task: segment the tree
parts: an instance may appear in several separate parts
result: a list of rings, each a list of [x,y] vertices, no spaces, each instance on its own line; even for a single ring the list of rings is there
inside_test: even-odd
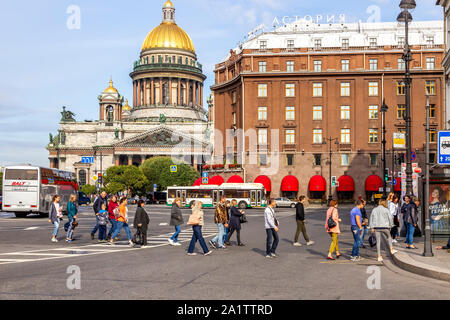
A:
[[[133,194],[142,194],[146,192],[148,188],[148,180],[139,167],[131,166],[115,166],[107,169],[106,176],[104,177],[105,189],[108,193],[116,194],[120,192],[126,191]]]
[[[0,171],[0,194],[2,194],[2,189],[3,191],[2,186],[3,176],[3,172]]]
[[[168,186],[191,186],[201,175],[191,166],[185,163],[177,164],[173,162],[171,157],[155,157],[147,160],[141,165],[142,171],[147,178],[150,185],[156,184],[159,190],[166,190]],[[177,165],[177,172],[175,173],[170,172],[170,167],[175,164]]]
[[[86,184],[87,185],[83,185],[80,189],[80,191],[86,194],[87,195],[92,195],[96,193],[97,191],[96,187],[92,185]]]

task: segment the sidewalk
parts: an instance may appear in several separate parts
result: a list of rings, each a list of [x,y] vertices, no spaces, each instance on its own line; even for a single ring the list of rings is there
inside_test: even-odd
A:
[[[396,244],[394,244],[394,248],[399,252],[391,257],[395,265],[409,272],[415,273],[420,275],[450,282],[450,254],[445,250],[440,250],[434,249],[438,246],[446,244],[448,242],[441,241],[433,243],[433,257],[425,257],[422,255],[424,246],[423,242],[423,238],[414,238],[415,246],[419,249],[406,249],[406,244],[401,240]],[[372,257],[377,257],[376,247],[372,248],[366,244],[366,249],[360,249],[362,254]],[[386,257],[386,251],[382,251],[383,257]]]

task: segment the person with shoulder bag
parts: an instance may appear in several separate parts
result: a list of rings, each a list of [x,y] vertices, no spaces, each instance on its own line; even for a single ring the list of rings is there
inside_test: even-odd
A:
[[[114,215],[118,216],[117,221],[116,229],[115,230],[111,237],[109,244],[114,245],[114,241],[116,237],[120,234],[121,229],[124,228],[126,232],[127,238],[130,246],[133,247],[134,245],[132,241],[132,238],[130,230],[128,223],[128,218],[127,197],[122,197],[119,203],[119,207],[114,210],[117,210]]]
[[[133,238],[134,240],[133,242],[142,246],[147,246],[147,233],[148,227],[150,220],[147,213],[144,208],[145,202],[142,200],[138,200],[137,205],[137,209],[135,215],[134,223],[134,227],[137,229],[136,233]]]
[[[405,198],[405,203],[406,203],[403,216],[403,220],[406,226],[407,233],[406,234],[406,239],[407,249],[418,249],[414,246],[413,241],[415,229],[418,227],[418,207],[420,204],[420,200],[417,198],[415,198],[413,203],[411,197],[407,195]]]
[[[73,239],[73,231],[75,227],[77,216],[78,211],[77,207],[75,203],[76,199],[76,195],[72,194],[69,201],[67,206],[68,218],[69,221],[65,224],[65,229],[67,225],[67,232],[66,241],[70,243]]]
[[[118,210],[115,209],[117,209],[119,205],[117,201],[118,200],[116,195],[115,195],[111,197],[111,199],[108,204],[108,219],[111,224],[111,226],[107,236],[107,240],[109,241],[117,225],[117,221],[115,220],[119,217]],[[116,217],[115,210],[117,214],[117,216]]]
[[[370,216],[369,224],[369,228],[373,234],[375,232],[378,258],[378,263],[383,261],[381,254],[381,239],[382,234],[390,250],[391,254],[394,254],[398,251],[393,249],[391,236],[390,231],[394,224],[392,217],[387,207],[386,200],[383,199],[379,201],[379,205],[373,210]]]
[[[268,202],[269,204],[264,212],[265,223],[266,237],[266,258],[277,258],[276,250],[279,242],[279,238],[278,234],[279,230],[279,223],[275,215],[274,209],[276,206],[276,199],[272,199]],[[272,241],[273,238],[273,243]]]
[[[184,222],[182,214],[180,207],[181,207],[181,199],[177,197],[173,203],[171,210],[171,216],[170,225],[175,227],[175,232],[172,236],[168,241],[172,246],[179,246],[181,245],[178,240],[178,237],[181,231],[181,226]]]
[[[58,234],[60,224],[60,220],[62,220],[62,208],[61,208],[59,203],[60,199],[60,195],[54,195],[52,201],[49,215],[49,219],[48,221],[54,225],[54,228],[51,240],[53,242],[58,242],[57,236]]]
[[[238,200],[234,199],[231,201],[230,218],[230,222],[229,224],[230,230],[225,243],[227,246],[231,246],[230,239],[234,232],[236,231],[237,237],[238,246],[244,246],[244,245],[241,241],[240,235],[241,225],[241,217],[245,214],[243,211],[239,211],[237,207],[237,201]]]
[[[339,253],[338,236],[341,233],[339,224],[342,220],[339,218],[338,209],[338,200],[332,200],[326,214],[325,228],[332,240],[331,242],[327,259],[330,260],[336,260],[332,257],[332,253],[335,251],[337,259],[343,255]]]
[[[214,221],[218,228],[218,234],[212,239],[209,242],[211,246],[217,249],[226,249],[225,245],[223,240],[225,232],[225,228],[229,227],[228,223],[226,205],[226,197],[222,196],[220,200],[215,209],[214,216]]]
[[[204,214],[202,208],[203,203],[200,201],[195,201],[194,207],[192,209],[192,213],[188,221],[188,225],[192,225],[193,233],[192,238],[186,255],[193,256],[197,254],[194,251],[197,241],[199,241],[202,248],[205,256],[206,256],[212,253],[208,248],[204,239],[202,235],[202,227],[204,224]]]

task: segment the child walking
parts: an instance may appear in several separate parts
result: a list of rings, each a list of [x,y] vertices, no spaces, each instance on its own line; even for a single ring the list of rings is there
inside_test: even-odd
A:
[[[107,226],[106,228],[108,216],[108,212],[106,209],[106,204],[102,202],[101,209],[97,215],[97,222],[99,226],[99,242],[107,242],[106,240],[106,236]]]

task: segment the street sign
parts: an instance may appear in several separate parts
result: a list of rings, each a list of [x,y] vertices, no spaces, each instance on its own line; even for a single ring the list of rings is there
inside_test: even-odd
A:
[[[392,185],[395,186],[397,185],[397,179],[392,179]]]
[[[395,132],[393,134],[393,145],[395,149],[405,149],[406,147],[406,137],[405,133]]]
[[[412,151],[411,154],[411,161],[415,161],[416,159],[416,155],[415,151]]]
[[[202,184],[208,184],[209,179],[206,177],[207,178],[202,178]]]
[[[157,191],[157,184],[154,184],[153,187],[153,191]]]
[[[82,157],[81,162],[81,163],[86,164],[93,164],[94,162],[94,157]]]
[[[177,171],[177,165],[171,165],[170,167],[170,171],[173,173],[176,173]]]
[[[437,164],[443,165],[448,164],[450,164],[450,131],[439,131],[438,134],[438,155]]]
[[[97,176],[93,176],[92,178],[95,182],[96,180],[97,182],[98,178]]]
[[[208,176],[208,172],[203,172],[202,175],[203,178],[207,178]]]

